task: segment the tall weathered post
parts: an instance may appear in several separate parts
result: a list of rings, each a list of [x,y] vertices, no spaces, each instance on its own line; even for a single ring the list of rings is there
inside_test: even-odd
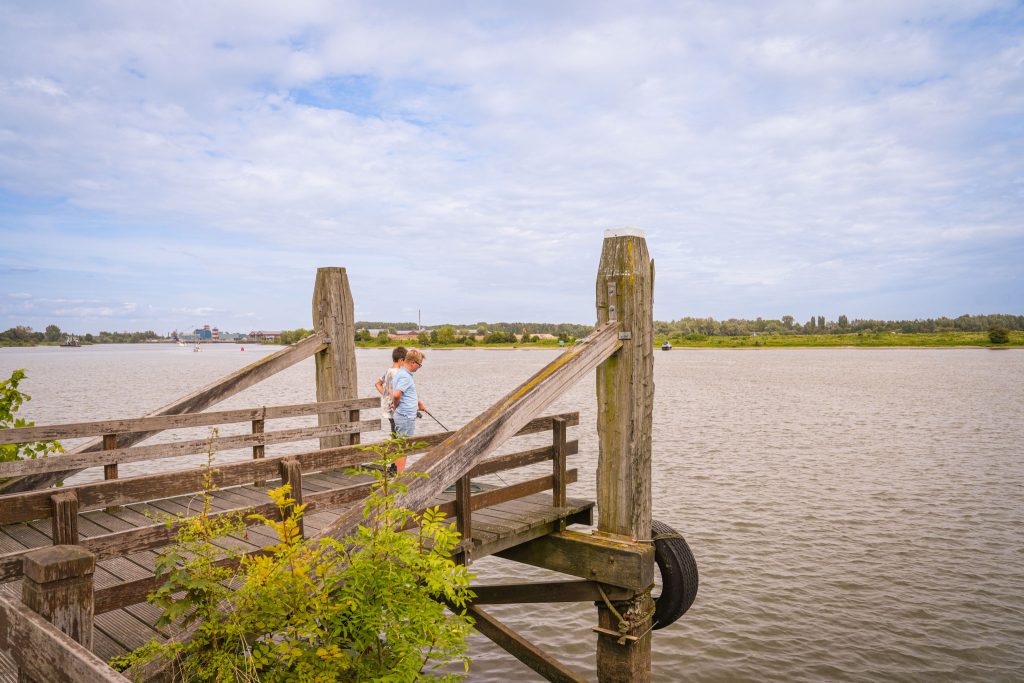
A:
[[[355,354],[353,302],[345,268],[325,267],[317,270],[312,306],[314,330],[325,332],[329,340],[326,348],[315,355],[316,373],[316,396],[318,402],[351,399],[357,398],[357,380]],[[359,443],[359,433],[321,437],[320,442],[321,449]],[[318,424],[325,425],[358,420],[358,411],[347,412],[320,414]]]
[[[598,533],[638,540],[651,539],[651,438],[654,388],[653,375],[653,323],[652,310],[654,267],[649,255],[643,230],[629,229],[606,231],[596,285],[598,325],[613,319],[619,320],[622,347],[597,368],[597,385],[599,458],[597,478]],[[650,681],[650,672],[652,598],[650,587],[626,600],[598,605],[599,625],[605,633],[598,634],[597,655],[598,680],[603,682]],[[618,632],[622,638],[609,635],[607,631]]]

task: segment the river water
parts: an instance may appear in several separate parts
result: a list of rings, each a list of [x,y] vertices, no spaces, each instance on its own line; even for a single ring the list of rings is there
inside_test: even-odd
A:
[[[953,349],[821,349],[677,350],[655,355],[653,514],[685,535],[701,568],[701,590],[693,607],[678,623],[653,635],[655,681],[1024,681],[1024,352],[1017,350]],[[0,377],[22,367],[30,374],[21,387],[34,398],[21,413],[40,424],[140,416],[276,350],[272,347],[205,346],[201,353],[169,345],[113,345],[78,348],[0,349]],[[416,383],[425,405],[450,428],[457,428],[556,356],[554,350],[430,350]],[[565,661],[593,677],[595,610],[590,604],[549,606],[500,606],[490,611]],[[596,452],[593,377],[583,379],[546,412],[579,410],[582,424],[569,433],[580,440],[580,455],[570,460],[581,472],[569,495],[593,498]],[[218,408],[314,401],[312,361],[306,361],[223,403]],[[472,681],[541,680],[481,637],[473,641]],[[473,565],[482,582],[514,581],[546,574],[490,557]],[[372,379],[389,364],[388,350],[357,350],[361,396],[373,395]],[[420,433],[440,430],[423,419]]]

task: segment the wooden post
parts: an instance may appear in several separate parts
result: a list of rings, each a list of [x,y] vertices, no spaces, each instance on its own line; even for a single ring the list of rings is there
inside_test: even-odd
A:
[[[26,555],[23,561],[24,578],[22,588],[22,601],[28,607],[88,649],[92,649],[93,631],[93,574],[95,567],[95,555],[80,546],[62,545],[38,549]],[[19,675],[19,683],[35,683],[23,670]]]
[[[265,420],[263,418],[251,421],[252,430],[252,434],[261,434],[265,433]],[[252,455],[253,459],[261,459],[265,457],[265,445],[254,445],[252,448]],[[256,480],[254,483],[255,486],[260,487],[265,486],[265,480]],[[265,407],[264,405],[263,413],[265,414]]]
[[[303,501],[301,464],[297,458],[293,457],[283,459],[279,463],[279,468],[282,480],[282,484],[291,484],[291,490],[290,496],[294,501],[294,505],[301,505]],[[301,518],[298,525],[300,534],[304,539],[304,525]],[[285,518],[290,517],[293,512],[293,508],[289,507],[285,512]]]
[[[643,540],[651,539],[651,438],[654,386],[653,381],[653,325],[652,304],[654,269],[642,231],[633,229],[606,231],[596,285],[597,323],[619,320],[622,348],[597,367],[597,387],[599,456],[597,481],[598,533]],[[634,640],[598,634],[597,655],[598,680],[602,682],[650,681],[651,620],[653,604],[650,588],[634,594],[632,599],[598,605],[599,626],[603,629],[638,638]]]
[[[312,309],[314,329],[326,335],[330,342],[325,349],[315,354],[316,368],[316,397],[319,402],[357,398],[357,383],[354,336],[354,307],[345,268],[330,267],[318,269],[314,291]],[[320,445],[323,449],[359,443],[359,433],[320,438]],[[343,413],[320,414],[318,424],[324,425],[355,421],[360,417],[358,411],[347,411]]]
[[[556,417],[552,419],[553,463],[553,479],[554,483],[552,495],[552,506],[557,507],[564,507],[566,503],[567,430],[567,421],[563,418]]]
[[[78,526],[78,514],[79,504],[77,494],[73,489],[53,494],[50,498],[51,504],[52,545],[77,545],[79,541]]]
[[[456,498],[455,502],[457,531],[460,533],[463,544],[472,538],[472,508],[471,477],[467,474],[458,479],[456,483]],[[465,544],[457,559],[461,564],[469,564],[469,545]]]
[[[104,451],[117,449],[117,434],[105,434],[102,438],[102,447]],[[104,480],[113,480],[118,479],[118,463],[104,464]],[[118,505],[107,509],[107,512],[115,512],[121,509]]]

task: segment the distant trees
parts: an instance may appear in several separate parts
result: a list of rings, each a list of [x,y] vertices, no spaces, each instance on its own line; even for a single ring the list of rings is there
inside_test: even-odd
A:
[[[52,324],[45,327],[44,337],[47,342],[57,342],[61,340],[62,333],[60,328],[56,325]]]
[[[445,325],[431,331],[430,340],[432,344],[454,344],[457,340],[454,327],[450,325]]]
[[[786,315],[777,320],[758,318],[753,320],[741,319],[716,320],[712,318],[683,318],[673,321],[654,321],[655,335],[681,339],[694,334],[709,336],[748,336],[754,334],[761,335],[879,333],[887,332],[912,333],[953,332],[986,332],[993,326],[1008,330],[1024,330],[1024,316],[1018,315],[999,314],[995,315],[965,315],[954,318],[921,319],[892,321],[868,319],[850,319],[845,315],[839,315],[837,321],[828,321],[825,316],[813,316],[803,325],[796,323],[793,316]]]
[[[283,330],[279,338],[279,343],[283,345],[288,345],[293,344],[311,335],[313,331],[308,329],[300,328],[292,330]]]
[[[34,332],[32,328],[28,326],[22,326],[18,325],[0,333],[0,341],[16,344],[31,344],[40,342],[44,340],[44,334],[39,332]]]

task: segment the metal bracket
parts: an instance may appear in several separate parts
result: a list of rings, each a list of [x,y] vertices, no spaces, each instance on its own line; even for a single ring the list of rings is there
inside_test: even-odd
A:
[[[625,331],[627,332],[620,332],[618,335],[618,339],[621,340],[631,340],[631,332]]]
[[[330,337],[324,337],[322,341],[322,343],[326,345],[330,345],[332,343]]]
[[[608,307],[608,320],[611,321],[617,320],[617,299],[616,295],[617,289],[616,281],[609,279],[607,283]]]

